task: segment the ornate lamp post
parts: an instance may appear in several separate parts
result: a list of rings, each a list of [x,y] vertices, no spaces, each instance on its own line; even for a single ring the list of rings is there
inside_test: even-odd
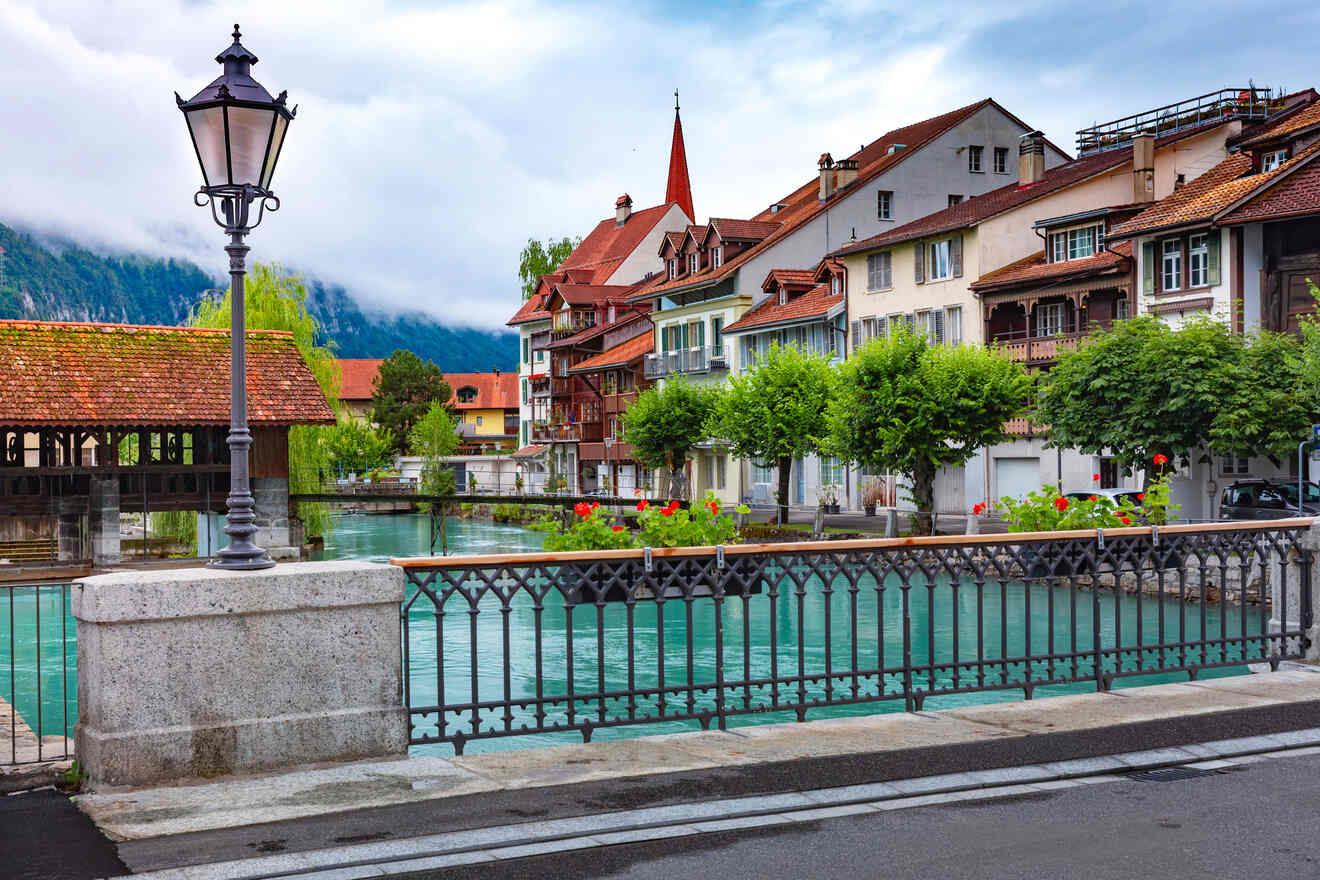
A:
[[[245,256],[249,249],[242,240],[260,223],[266,211],[277,211],[280,203],[269,188],[287,129],[296,111],[286,108],[287,91],[274,98],[250,76],[250,69],[259,59],[240,44],[240,31],[235,24],[232,44],[215,58],[223,67],[222,75],[186,102],[175,92],[176,101],[184,115],[203,176],[203,185],[193,198],[197,206],[210,206],[215,221],[231,239],[225,249],[230,259],[231,291],[231,419],[228,443],[231,453],[231,484],[227,502],[227,524],[224,530],[231,541],[211,567],[233,570],[265,569],[276,564],[253,542],[255,513],[249,478],[249,450],[252,440],[247,418],[244,297]]]

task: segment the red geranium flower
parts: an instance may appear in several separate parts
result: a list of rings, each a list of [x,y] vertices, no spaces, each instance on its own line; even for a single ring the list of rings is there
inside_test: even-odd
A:
[[[979,503],[974,505],[971,512],[975,515],[979,515],[985,508],[985,504]]]
[[[575,505],[574,511],[580,518],[585,518],[590,515],[591,509],[585,502],[580,502]]]
[[[718,515],[719,511],[719,507],[718,502],[712,501],[709,506],[713,514]]]
[[[1144,501],[1145,497],[1145,493],[1138,493],[1135,498],[1139,501]]]
[[[1125,525],[1130,525],[1131,521],[1129,517],[1125,516],[1120,517],[1120,522]]]
[[[1093,481],[1098,482],[1101,480],[1101,475],[1097,473],[1093,475]]]
[[[645,499],[641,499],[636,506],[636,510],[640,512],[648,508],[650,503]]]
[[[669,504],[666,509],[671,515],[678,510],[680,505],[677,500],[671,500]]]
[[[617,532],[622,531],[624,530],[624,526],[620,525],[614,525],[613,527],[613,531]]]
[[[666,517],[673,516],[674,510],[668,507],[661,509],[661,514]]]
[[[1158,453],[1153,458],[1153,463],[1157,466],[1162,466],[1168,463],[1168,457],[1161,453]]]
[[[1060,497],[1055,499],[1054,505],[1058,511],[1063,512],[1068,506],[1068,500],[1062,497]]]
[[[597,509],[599,506],[599,502],[592,501],[590,505],[590,509],[593,510]]]

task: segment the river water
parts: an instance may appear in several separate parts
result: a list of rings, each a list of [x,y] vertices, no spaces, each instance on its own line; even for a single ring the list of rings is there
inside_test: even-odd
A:
[[[20,715],[45,735],[71,734],[76,717],[75,630],[64,586],[49,585],[0,591],[9,606],[0,610],[0,662],[13,658],[12,671],[0,668],[0,696],[17,705]],[[990,657],[1000,656],[1002,618],[1010,657],[1049,648],[1051,603],[1054,609],[1053,634],[1058,650],[1067,648],[1074,625],[1067,588],[1013,585],[1001,606],[995,590],[983,595],[985,629],[977,634],[975,592],[954,590],[945,582],[932,591],[912,590],[913,658],[924,663],[933,645],[937,661],[950,660],[955,603],[958,607],[959,660],[967,661],[980,635]],[[844,589],[827,596],[810,589],[801,623],[784,598],[772,609],[767,595],[725,603],[721,621],[725,635],[726,674],[741,675],[744,631],[754,675],[769,668],[770,631],[776,634],[780,674],[796,669],[800,651],[808,673],[824,670],[826,606],[833,618],[831,645],[836,668],[849,662],[849,596]],[[483,700],[502,697],[506,665],[515,697],[536,695],[535,614],[526,595],[516,598],[509,619],[510,654],[505,657],[501,616],[496,606],[478,616],[477,690]],[[427,515],[338,515],[319,558],[386,562],[392,557],[429,555],[431,524]],[[610,603],[603,613],[607,646],[606,657],[595,657],[595,609],[583,609],[574,619],[573,680],[583,690],[593,689],[602,675],[609,689],[626,686],[626,621],[623,603]],[[446,528],[451,556],[540,550],[543,534],[519,527],[451,517]],[[902,647],[900,590],[886,589],[884,607],[876,608],[875,591],[863,588],[857,610],[858,632],[872,637],[861,641],[861,666],[876,663],[881,644],[891,666]],[[434,609],[420,601],[409,610],[410,686],[414,704],[427,705],[436,699],[436,646]],[[1144,599],[1139,612],[1135,597],[1120,596],[1119,603],[1124,645],[1130,645],[1139,615],[1151,640],[1162,610],[1170,628],[1182,622],[1190,639],[1201,634],[1198,607]],[[454,703],[471,699],[473,681],[461,673],[472,668],[467,615],[449,608],[444,623],[447,698]],[[567,680],[566,620],[563,608],[547,601],[542,621],[543,659],[540,682],[546,694],[561,693]],[[641,602],[634,611],[636,687],[650,687],[658,661],[656,606]],[[665,672],[670,683],[686,679],[687,663],[682,602],[665,604]],[[694,681],[713,679],[714,615],[707,603],[692,625]],[[468,752],[581,742],[579,733],[563,732],[468,742]],[[926,709],[1024,699],[1021,689],[937,696],[926,701]],[[700,728],[696,721],[597,729],[593,739],[612,739]],[[902,699],[810,710],[809,719],[904,710]],[[1212,606],[1205,627],[1206,635],[1237,634],[1242,621],[1238,607]],[[1080,593],[1075,629],[1091,640],[1092,593]],[[1185,673],[1119,678],[1116,687],[1186,680]],[[730,726],[792,720],[792,714],[768,712],[729,719]],[[1103,594],[1102,641],[1113,644],[1113,594]],[[1094,683],[1038,686],[1036,696],[1094,691]],[[415,747],[418,753],[452,754],[451,746],[439,744]],[[1247,608],[1247,629],[1258,632],[1260,610]],[[1246,667],[1202,671],[1202,677],[1242,673]],[[5,732],[0,732],[0,752],[7,752]],[[1024,637],[1030,621],[1031,644]]]

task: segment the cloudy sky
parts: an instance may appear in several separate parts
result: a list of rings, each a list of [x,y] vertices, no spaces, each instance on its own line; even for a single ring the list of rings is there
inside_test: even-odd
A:
[[[585,234],[626,190],[639,208],[663,198],[675,87],[679,88],[697,214],[748,217],[811,176],[819,153],[845,154],[887,130],[991,95],[1066,148],[1078,127],[1246,81],[1294,89],[1320,84],[1314,49],[1320,6],[1164,2],[1159,4],[976,3],[771,0],[762,4],[470,2],[307,0],[0,0],[0,221],[104,249],[190,257],[218,273],[224,269],[221,234],[190,200],[200,177],[172,91],[189,97],[219,73],[213,57],[226,46],[233,21],[241,22],[245,45],[262,59],[253,73],[273,94],[285,88],[300,107],[274,182],[285,208],[251,238],[253,259],[274,260],[344,286],[367,307],[420,309],[452,324],[498,327],[517,305],[516,256],[526,238]]]

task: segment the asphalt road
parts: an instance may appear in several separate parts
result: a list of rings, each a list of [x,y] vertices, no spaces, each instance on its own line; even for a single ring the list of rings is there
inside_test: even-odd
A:
[[[1019,878],[1059,880],[1151,880],[1320,876],[1320,755],[1270,760],[1191,779],[1155,782],[1127,780],[989,802],[971,802],[825,820],[810,825],[666,840],[408,875],[413,880],[512,880],[516,878],[618,878],[622,880],[672,880],[677,877],[760,878],[802,878],[988,880]]]
[[[88,880],[125,874],[126,870],[116,855],[114,845],[100,834],[91,821],[74,806],[66,795],[51,788],[0,797],[0,880]]]

